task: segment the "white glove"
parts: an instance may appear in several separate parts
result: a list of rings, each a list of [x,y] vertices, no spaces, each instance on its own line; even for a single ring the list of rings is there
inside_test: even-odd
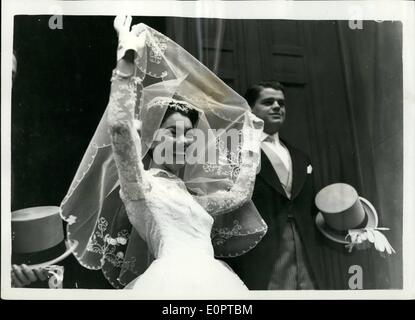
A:
[[[349,250],[350,253],[355,246],[358,249],[366,249],[372,244],[374,245],[375,249],[383,254],[386,253],[390,254],[395,253],[395,251],[387,239],[379,230],[388,230],[388,228],[371,228],[367,228],[359,229],[353,229],[349,230],[348,234],[345,238],[349,240],[349,242],[346,246]]]

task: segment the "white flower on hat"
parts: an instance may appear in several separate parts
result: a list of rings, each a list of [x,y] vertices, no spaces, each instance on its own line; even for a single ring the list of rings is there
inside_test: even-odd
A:
[[[311,174],[313,170],[312,166],[310,163],[307,168],[307,174]]]

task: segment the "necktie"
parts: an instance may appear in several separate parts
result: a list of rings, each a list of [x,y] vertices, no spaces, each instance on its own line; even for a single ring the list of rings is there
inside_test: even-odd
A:
[[[272,146],[266,143],[262,143],[262,148],[265,153],[270,161],[274,169],[277,174],[282,185],[289,198],[290,196],[290,173],[288,169],[283,162],[273,147],[275,145],[275,141],[274,137],[268,136],[263,142],[270,142],[273,144]]]

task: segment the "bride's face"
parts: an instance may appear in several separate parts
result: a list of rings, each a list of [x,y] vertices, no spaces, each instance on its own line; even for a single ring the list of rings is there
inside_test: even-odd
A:
[[[153,160],[157,165],[162,166],[169,171],[176,174],[184,167],[186,150],[193,141],[192,131],[193,127],[191,120],[185,115],[178,112],[174,112],[165,119],[158,131],[158,135],[153,146]]]

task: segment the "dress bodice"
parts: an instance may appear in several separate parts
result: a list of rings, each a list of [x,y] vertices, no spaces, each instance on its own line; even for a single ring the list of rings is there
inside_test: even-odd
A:
[[[211,243],[210,235],[213,222],[213,218],[207,212],[192,196],[187,190],[182,180],[175,176],[165,171],[157,169],[149,169],[143,176],[149,185],[148,191],[146,191],[144,199],[132,201],[124,198],[129,218],[132,224],[137,230],[142,238],[147,242],[149,248],[156,258],[170,254],[188,253],[193,250],[202,251],[213,256],[213,249]]]
[[[251,154],[252,146],[256,140],[253,129],[245,129],[244,143],[241,149],[237,176],[229,189],[222,189],[206,194],[191,195],[187,189],[185,183],[178,177],[166,171],[158,169],[145,170],[142,161],[142,140],[133,123],[136,101],[137,79],[131,77],[123,78],[114,71],[107,117],[114,158],[117,168],[121,189],[120,195],[124,203],[131,223],[145,241],[155,257],[159,258],[164,255],[184,253],[194,250],[207,253],[213,257],[213,250],[210,238],[214,217],[230,212],[239,208],[250,199],[254,186],[256,171],[256,164],[259,159],[257,154]],[[164,114],[158,115],[161,119]],[[142,128],[148,134],[153,135]]]

